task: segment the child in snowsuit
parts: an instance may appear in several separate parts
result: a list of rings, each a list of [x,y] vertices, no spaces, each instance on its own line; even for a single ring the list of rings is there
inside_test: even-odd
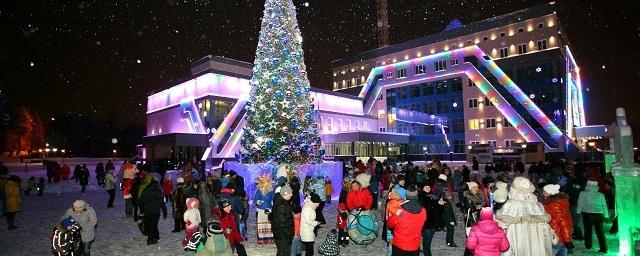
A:
[[[183,241],[183,246],[186,246],[189,240],[194,233],[199,231],[199,226],[201,222],[201,217],[199,210],[199,203],[198,199],[194,198],[187,198],[186,201],[187,209],[184,214],[183,218],[185,223],[185,238]]]
[[[482,209],[480,213],[480,220],[472,227],[466,242],[466,246],[469,250],[473,251],[474,255],[481,256],[499,256],[503,252],[509,251],[510,244],[504,231],[493,218],[493,211],[488,207]]]
[[[52,242],[52,252],[54,256],[73,255],[77,255],[81,243],[80,230],[80,225],[74,220],[70,217],[68,217],[56,225],[51,236]]]

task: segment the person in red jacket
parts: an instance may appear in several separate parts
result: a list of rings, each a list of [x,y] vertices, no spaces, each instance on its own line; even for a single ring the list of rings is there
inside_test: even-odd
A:
[[[162,186],[162,190],[165,200],[165,202],[169,202],[171,201],[171,197],[173,190],[173,188],[172,177],[167,175],[165,178],[165,179]],[[207,220],[203,220],[203,222],[209,221]]]
[[[422,229],[426,219],[426,211],[422,206],[417,197],[417,191],[414,190],[407,193],[407,200],[401,204],[402,212],[400,215],[391,214],[388,219],[387,222],[388,227],[393,231],[392,248],[392,256],[418,256],[420,252],[420,248]]]
[[[510,245],[504,230],[499,226],[497,222],[493,220],[493,213],[492,209],[487,207],[481,210],[479,220],[472,228],[466,241],[466,247],[473,252],[475,256],[499,256],[501,252],[505,252],[510,249]]]
[[[356,209],[361,208],[364,210],[371,210],[373,200],[370,191],[367,189],[362,189],[361,184],[357,181],[353,181],[351,184],[351,191],[347,195],[347,200],[346,204],[348,211],[352,211]]]
[[[61,177],[62,180],[68,180],[70,175],[70,168],[67,164],[63,164],[62,168]]]
[[[572,241],[573,221],[570,210],[569,197],[565,194],[560,192],[560,185],[554,184],[549,184],[543,187],[544,205],[545,210],[551,217],[550,225],[559,239],[558,244],[553,247],[554,251],[554,255],[563,256],[567,255],[566,249],[573,249],[574,247]]]
[[[241,243],[244,241],[238,229],[237,222],[235,215],[233,212],[232,205],[229,200],[223,199],[221,203],[222,210],[220,216],[220,222],[225,236],[236,253],[240,256],[245,256],[247,255],[244,247]]]

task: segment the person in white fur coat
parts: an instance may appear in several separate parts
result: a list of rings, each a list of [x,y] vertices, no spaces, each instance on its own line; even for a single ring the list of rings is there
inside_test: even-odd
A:
[[[187,209],[183,215],[183,219],[185,223],[185,238],[183,241],[183,246],[187,246],[186,245],[193,234],[199,231],[199,226],[201,222],[201,217],[199,209],[199,202],[197,198],[187,198],[186,201]]]
[[[305,199],[303,207],[301,213],[300,230],[300,234],[301,240],[305,247],[305,256],[313,255],[314,251],[314,247],[315,235],[314,230],[316,226],[320,225],[320,222],[316,221],[316,209],[322,201],[318,195],[313,192],[310,196]]]
[[[515,177],[509,193],[509,198],[502,207],[496,214],[496,220],[505,230],[511,246],[509,250],[501,255],[506,256],[536,256],[553,255],[552,245],[557,239],[554,232],[549,225],[550,217],[546,212],[542,204],[538,202],[537,198],[533,193],[535,187],[527,178],[521,177]]]

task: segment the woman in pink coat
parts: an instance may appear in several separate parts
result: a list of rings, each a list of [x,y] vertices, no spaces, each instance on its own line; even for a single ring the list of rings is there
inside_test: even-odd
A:
[[[493,218],[493,213],[491,208],[483,208],[480,213],[480,219],[472,228],[466,242],[466,246],[469,250],[473,251],[475,256],[499,256],[502,252],[506,252],[511,247],[504,231]]]

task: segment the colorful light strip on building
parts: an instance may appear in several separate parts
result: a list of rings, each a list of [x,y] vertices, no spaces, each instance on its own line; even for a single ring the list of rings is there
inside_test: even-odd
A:
[[[451,58],[461,58],[472,55],[478,59],[478,64],[488,68],[488,69],[498,80],[514,97],[541,125],[551,136],[553,139],[558,140],[564,136],[563,132],[540,110],[537,106],[497,65],[493,60],[484,58],[486,55],[477,45],[467,47],[425,56],[388,65],[374,68],[370,73],[368,78],[358,97],[364,98],[372,85],[376,76],[393,72],[399,68],[408,68],[420,64],[430,68],[434,60],[444,60],[447,64]],[[385,84],[385,79],[378,80],[370,98],[365,104],[363,111],[366,114],[370,113],[376,100],[384,88],[406,84],[415,83],[427,80],[435,80],[439,78],[453,75],[464,72],[481,90],[494,104],[508,120],[528,142],[534,142],[543,141],[541,137],[531,127],[495,89],[479,71],[471,65],[464,70],[452,66],[445,70],[425,72],[435,74],[431,76],[413,76],[404,78],[399,82],[395,82],[391,84]],[[456,66],[462,66],[462,64]]]
[[[181,121],[185,121],[189,128],[190,133],[199,134],[206,134],[204,127],[202,123],[198,109],[193,98],[189,97],[181,100],[180,105],[181,117]]]
[[[477,46],[472,46],[474,53],[478,60],[483,66],[487,67],[490,73],[495,76],[498,80],[514,97],[554,139],[557,141],[565,135],[542,111],[506,74],[503,70],[499,68],[494,60],[483,58],[487,55]]]
[[[215,133],[210,140],[210,145],[213,150],[213,154],[218,154],[217,149],[224,135],[228,133],[231,126],[238,116],[241,113],[245,106],[247,101],[246,99],[239,99],[235,104],[231,110],[225,117],[218,128],[217,128]]]
[[[468,63],[464,63],[467,76],[487,98],[501,113],[507,120],[519,133],[527,142],[544,142],[542,138],[535,131],[513,108],[504,98],[474,66]]]

